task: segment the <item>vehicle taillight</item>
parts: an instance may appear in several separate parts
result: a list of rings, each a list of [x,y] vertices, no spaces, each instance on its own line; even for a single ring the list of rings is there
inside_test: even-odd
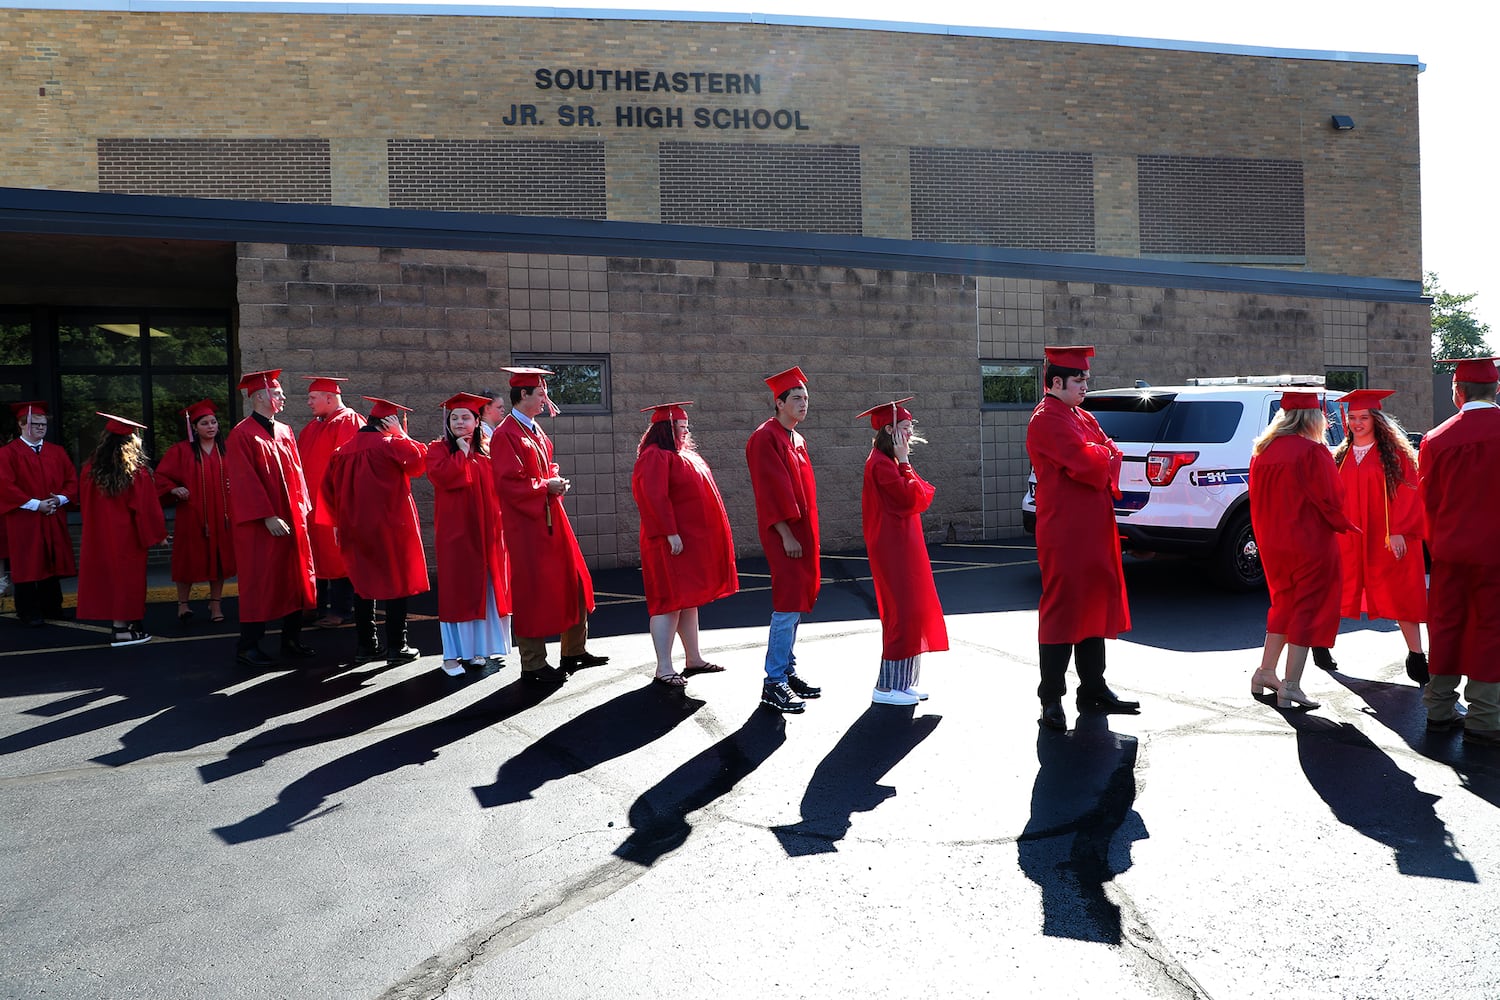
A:
[[[1179,470],[1197,460],[1199,453],[1195,451],[1153,451],[1147,455],[1147,478],[1153,486],[1169,486]]]

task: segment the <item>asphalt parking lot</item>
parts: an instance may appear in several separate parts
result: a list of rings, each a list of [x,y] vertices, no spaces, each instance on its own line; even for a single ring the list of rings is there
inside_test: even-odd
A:
[[[177,625],[174,604],[151,607],[152,644],[111,651],[104,632],[73,622],[30,631],[0,620],[0,996],[19,998],[524,998],[760,996],[807,997],[1500,997],[1500,970],[1489,954],[1500,853],[1500,753],[1425,733],[1418,689],[1405,680],[1395,626],[1345,623],[1333,675],[1309,667],[1305,687],[1324,707],[1308,714],[1277,711],[1246,693],[1264,627],[1265,596],[1216,592],[1191,563],[1126,563],[1135,629],[1109,646],[1111,685],[1145,704],[1138,716],[1070,715],[1067,734],[1035,726],[1037,568],[1028,540],[931,548],[954,648],[923,662],[929,701],[914,709],[870,706],[880,641],[867,565],[859,553],[825,556],[825,590],[799,635],[799,670],[827,692],[801,716],[787,718],[756,707],[768,605],[763,563],[743,562],[741,594],[703,609],[704,651],[727,672],[694,677],[684,693],[650,685],[652,656],[637,572],[600,573],[591,647],[613,659],[547,692],[520,683],[516,664],[452,680],[440,672],[434,605],[415,602],[414,642],[429,655],[400,667],[341,668],[354,643],[349,628],[307,634],[325,656],[306,668],[247,673],[232,662],[234,623]]]

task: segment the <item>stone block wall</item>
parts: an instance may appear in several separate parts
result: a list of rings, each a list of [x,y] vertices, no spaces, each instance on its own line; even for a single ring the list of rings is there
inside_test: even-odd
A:
[[[691,421],[700,452],[714,470],[742,555],[758,552],[753,499],[743,455],[745,440],[774,409],[763,377],[798,364],[810,375],[811,414],[802,426],[817,470],[824,547],[830,551],[859,547],[862,472],[872,433],[857,412],[907,394],[929,444],[914,451],[914,464],[939,490],[923,524],[929,538],[966,540],[1017,535],[1028,467],[1024,446],[1028,408],[981,410],[980,361],[1040,362],[1045,343],[1093,343],[1095,387],[1177,383],[1193,376],[1319,372],[1334,359],[1365,358],[1371,384],[1399,389],[1397,414],[1425,430],[1411,415],[1432,412],[1425,362],[1427,308],[1268,295],[805,265],[242,243],[238,251],[240,369],[284,368],[289,420],[298,429],[309,419],[298,375],[347,375],[346,402],[360,407],[359,395],[381,396],[412,406],[411,434],[425,441],[441,435],[440,401],[455,392],[504,385],[499,369],[518,355],[604,355],[610,360],[610,413],[565,412],[547,422],[562,471],[575,485],[565,502],[586,555],[595,566],[636,563],[638,516],[629,492],[634,456],[650,404],[692,398]],[[430,489],[421,481],[415,489],[424,523],[431,523]]]

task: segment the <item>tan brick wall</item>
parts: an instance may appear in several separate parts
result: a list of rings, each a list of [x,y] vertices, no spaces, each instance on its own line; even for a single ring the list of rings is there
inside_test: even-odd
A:
[[[1118,46],[791,26],[607,20],[197,12],[95,12],[0,10],[0,92],[17,114],[0,136],[0,185],[91,190],[96,186],[95,142],[104,137],[327,138],[333,147],[335,188],[357,204],[380,204],[378,141],[391,137],[605,139],[610,174],[609,217],[649,222],[659,216],[654,168],[655,140],[846,144],[870,147],[874,199],[865,210],[866,235],[906,238],[911,220],[894,192],[904,181],[893,145],[1082,152],[1096,156],[1097,244],[1104,253],[1129,254],[1137,243],[1131,158],[1145,154],[1295,160],[1305,166],[1307,270],[1417,280],[1421,273],[1415,66],[1143,49]],[[591,66],[761,73],[760,96],[539,92],[531,76],[535,68]],[[800,109],[807,131],[727,131],[692,128],[692,108],[702,106]],[[685,110],[684,129],[623,129],[613,123],[616,103],[657,104]],[[559,125],[560,105],[597,107],[600,126]],[[541,125],[505,126],[512,104],[536,104]],[[1352,115],[1358,128],[1336,133],[1327,124],[1331,112]]]

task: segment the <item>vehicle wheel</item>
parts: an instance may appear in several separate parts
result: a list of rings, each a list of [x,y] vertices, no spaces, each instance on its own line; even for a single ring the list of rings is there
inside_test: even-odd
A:
[[[1214,557],[1214,573],[1219,584],[1227,589],[1238,591],[1249,591],[1265,586],[1264,572],[1255,541],[1248,508],[1234,515],[1225,529]]]

